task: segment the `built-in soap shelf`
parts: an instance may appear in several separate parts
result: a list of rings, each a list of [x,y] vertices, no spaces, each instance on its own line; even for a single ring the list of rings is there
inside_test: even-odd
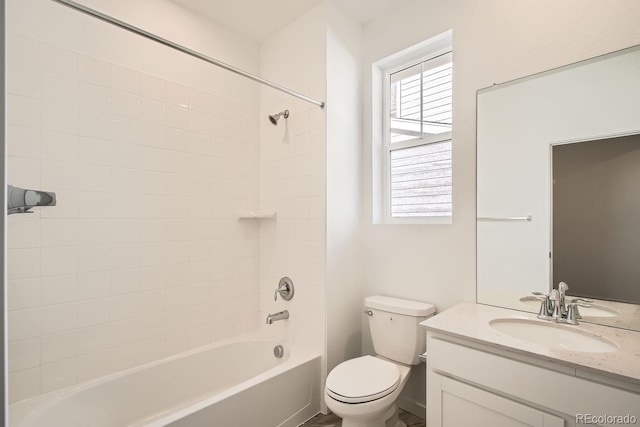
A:
[[[241,211],[238,216],[240,220],[255,219],[259,220],[266,219],[276,219],[277,215],[276,211]]]

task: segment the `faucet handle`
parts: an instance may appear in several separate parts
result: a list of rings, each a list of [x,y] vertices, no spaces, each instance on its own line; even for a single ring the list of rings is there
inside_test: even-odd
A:
[[[563,323],[566,323],[574,325],[578,325],[578,319],[581,319],[582,317],[579,311],[578,306],[582,306],[591,307],[588,305],[583,305],[576,302],[572,302],[567,305],[567,311],[566,318],[562,319]]]
[[[565,282],[561,281],[558,285],[558,290],[562,296],[563,295],[564,295],[569,288],[568,284]]]
[[[570,304],[571,303],[576,303],[580,306],[585,307],[590,307],[590,304],[594,302],[594,300],[583,298],[572,298],[568,300]]]
[[[282,277],[279,282],[278,287],[275,291],[274,296],[274,300],[277,300],[278,294],[286,301],[292,300],[294,292],[294,288],[293,283],[291,279],[287,277]]]

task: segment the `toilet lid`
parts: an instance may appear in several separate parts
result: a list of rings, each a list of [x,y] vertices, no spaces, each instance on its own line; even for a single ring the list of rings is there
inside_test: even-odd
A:
[[[400,371],[395,364],[370,356],[364,356],[343,362],[334,368],[327,377],[326,386],[327,394],[339,401],[346,403],[363,403],[382,398],[395,390],[400,382]]]

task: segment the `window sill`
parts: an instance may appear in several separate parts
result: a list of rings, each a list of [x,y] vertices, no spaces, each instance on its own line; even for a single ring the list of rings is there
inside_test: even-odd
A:
[[[448,225],[452,224],[452,216],[435,216],[431,217],[415,217],[393,218],[386,218],[381,222],[374,223],[374,225]]]

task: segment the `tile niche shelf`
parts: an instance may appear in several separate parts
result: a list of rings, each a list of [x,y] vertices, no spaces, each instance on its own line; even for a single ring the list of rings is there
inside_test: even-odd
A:
[[[276,211],[241,211],[238,215],[238,219],[241,220],[255,219],[260,220],[276,219],[277,215]]]

